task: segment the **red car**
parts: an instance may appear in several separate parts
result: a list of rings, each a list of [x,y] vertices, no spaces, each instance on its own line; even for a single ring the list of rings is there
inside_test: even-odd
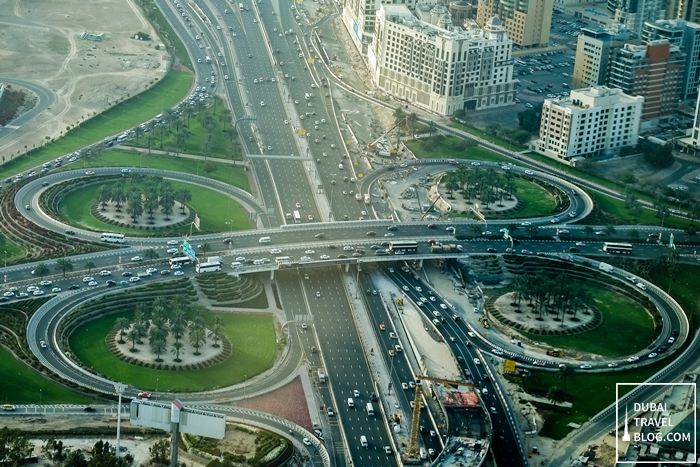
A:
[[[379,328],[380,328],[381,331],[385,331],[386,329],[385,325],[384,324],[380,324]]]
[[[139,392],[137,396],[139,398],[147,399],[150,398],[151,394],[148,392]]]

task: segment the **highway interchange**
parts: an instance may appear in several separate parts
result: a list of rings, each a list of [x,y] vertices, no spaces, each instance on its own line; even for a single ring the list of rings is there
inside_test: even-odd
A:
[[[311,368],[325,367],[329,383],[318,385],[319,396],[325,407],[334,407],[336,414],[325,418],[335,448],[330,450],[338,466],[351,459],[358,465],[397,465],[396,459],[383,451],[391,444],[386,424],[377,416],[370,419],[362,408],[376,389],[351,309],[343,276],[336,266],[324,266],[319,256],[326,253],[335,260],[345,246],[365,249],[367,253],[348,262],[357,263],[397,259],[372,256],[372,247],[391,240],[412,239],[422,240],[419,254],[429,257],[425,240],[455,241],[446,228],[467,229],[468,223],[436,223],[434,230],[421,223],[400,224],[398,231],[389,231],[390,221],[359,220],[373,217],[373,211],[341,191],[367,192],[367,181],[361,186],[350,180],[357,178],[348,159],[330,100],[331,87],[323,88],[318,69],[309,70],[306,27],[300,28],[291,5],[267,1],[243,3],[247,10],[222,1],[202,2],[199,6],[210,22],[202,23],[189,4],[161,1],[156,1],[194,58],[198,86],[208,86],[212,70],[217,78],[217,90],[224,93],[238,121],[245,116],[255,117],[238,125],[247,154],[264,154],[265,158],[251,157],[249,162],[254,172],[262,202],[238,197],[251,210],[266,215],[260,231],[235,233],[228,257],[271,258],[270,248],[277,247],[296,259],[311,247],[315,267],[275,272],[284,311],[293,324],[298,346],[281,373],[288,372],[303,358]],[[442,328],[443,335],[457,338],[453,350],[483,387],[488,389],[489,406],[493,406],[494,454],[500,465],[528,465],[518,448],[519,436],[509,421],[504,401],[497,396],[496,381],[483,381],[485,365],[475,365],[476,348],[490,349],[478,339],[470,349],[467,325],[447,319]],[[43,308],[46,312],[28,332],[30,347],[51,367],[86,386],[112,393],[112,382],[94,377],[66,363],[53,346],[47,352],[37,348],[38,339],[51,342],[56,320],[87,299],[112,290],[86,287],[59,295]],[[139,264],[129,264],[126,259],[150,247],[164,248],[168,239],[132,238],[127,241],[129,248],[75,258],[93,259],[99,268],[137,271]],[[62,233],[70,227],[49,219],[38,210],[39,181],[26,185],[16,198],[17,208],[30,220]],[[552,242],[520,240],[519,249],[555,254],[568,252],[573,243],[555,234],[559,223],[550,218],[532,219],[542,230],[552,232]],[[476,242],[462,242],[465,254],[485,252],[490,247],[501,253],[512,244],[499,237],[498,230],[511,222],[489,222],[486,228],[495,234]],[[391,348],[391,338],[376,325],[393,320],[375,296],[365,297],[377,339]],[[389,357],[387,352],[381,352],[390,366],[395,390],[415,377],[405,356]],[[413,278],[398,269],[389,273],[389,263],[379,267],[400,287],[411,285],[405,295],[413,301],[420,300]],[[351,222],[278,226],[286,223],[285,213],[298,209],[315,220],[340,220],[346,216]],[[12,283],[33,282],[30,264],[5,269]],[[652,242],[636,247],[635,254],[649,258],[666,251],[668,247]],[[52,175],[44,179],[54,183],[83,175],[79,170]],[[588,205],[574,202],[570,211],[575,217],[586,217]],[[197,242],[220,241],[231,235],[220,234],[197,237]],[[440,441],[424,434],[423,443],[439,452]],[[347,399],[357,389],[361,395],[354,409],[347,406]],[[601,252],[601,242],[589,242],[582,252]],[[438,312],[439,300],[422,307],[424,313]],[[96,175],[117,175],[121,169],[95,169]],[[361,433],[368,437],[371,448],[363,449],[358,445]],[[360,273],[361,285],[373,289],[370,276]],[[659,233],[658,227],[636,228],[645,235]],[[96,234],[78,230],[77,237],[95,240]],[[308,139],[294,134],[301,127],[312,134]],[[401,393],[406,407],[413,398],[410,391]],[[67,290],[76,279],[55,282]],[[190,177],[190,183],[211,184],[207,179]],[[259,244],[260,236],[272,236],[271,244]],[[681,255],[694,255],[689,248],[679,247]],[[317,113],[301,121],[299,115],[306,112]],[[308,91],[316,95],[308,101],[303,97]],[[300,155],[310,159],[304,162],[292,160]],[[671,321],[669,327],[682,328],[680,323]],[[575,235],[580,226],[567,226]],[[205,63],[208,55],[217,65]],[[176,173],[163,175],[178,179]],[[183,11],[191,21],[183,21]],[[167,280],[166,276],[148,280]],[[206,400],[193,395],[192,400]],[[420,425],[430,426],[428,419]],[[382,237],[391,232],[395,237]]]

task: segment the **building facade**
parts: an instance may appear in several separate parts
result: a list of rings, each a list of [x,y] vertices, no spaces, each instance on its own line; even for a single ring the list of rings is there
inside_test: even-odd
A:
[[[350,35],[354,45],[363,56],[366,56],[369,45],[372,41],[372,35],[375,27],[376,13],[381,4],[386,2],[383,0],[345,0],[342,15],[342,20]],[[412,8],[418,4],[417,0],[401,0],[401,4],[405,5]],[[422,3],[435,3],[437,0],[430,0]]]
[[[642,43],[646,44],[656,40],[667,39],[670,44],[678,46],[685,55],[684,71],[680,87],[680,99],[693,99],[697,97],[700,84],[700,25],[679,19],[673,20],[661,20],[651,23],[645,23],[642,33]]]
[[[478,0],[477,23],[480,27],[484,27],[491,18],[498,17],[503,23],[507,35],[513,43],[522,48],[545,46],[549,41],[549,37],[553,10],[554,0]]]
[[[513,78],[512,42],[508,38],[498,18],[492,18],[482,29],[472,22],[467,29],[452,27],[449,13],[445,7],[435,6],[431,11],[431,16],[422,15],[436,24],[419,20],[403,5],[384,5],[378,11],[373,40],[368,52],[368,62],[373,82],[384,92],[441,115],[451,115],[457,110],[484,109],[514,104],[518,81]]]
[[[627,28],[640,35],[645,22],[653,22],[661,19],[665,19],[667,5],[666,0],[607,0],[607,6],[609,11],[614,12],[614,18],[615,22],[622,23]]]
[[[604,86],[572,90],[569,97],[557,99],[544,99],[539,139],[532,143],[532,148],[543,155],[566,162],[574,161],[578,158],[589,158],[618,152],[621,147],[637,145],[640,120],[644,98],[640,96],[633,97],[624,93],[619,89],[611,89]]]
[[[634,33],[618,22],[610,27],[598,29],[588,28],[583,28],[578,38],[572,82],[572,89],[604,85],[608,82],[609,67],[613,52],[617,48],[622,47],[625,43],[640,44]]]
[[[611,65],[608,86],[621,89],[625,94],[644,96],[644,106],[642,114],[643,129],[651,128],[667,122],[677,109],[685,58],[679,46],[670,44],[666,39],[650,41],[648,44],[638,46],[627,44],[623,47],[615,50]]]

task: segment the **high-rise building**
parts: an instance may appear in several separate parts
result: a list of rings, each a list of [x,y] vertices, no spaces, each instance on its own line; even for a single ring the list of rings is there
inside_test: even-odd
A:
[[[520,47],[534,47],[543,46],[548,43],[553,12],[554,0],[479,0],[476,23],[483,28],[491,18],[498,17],[503,23],[506,33],[512,42]]]
[[[680,46],[681,50],[685,55],[684,71],[680,87],[680,99],[687,99],[697,97],[700,84],[700,25],[679,19],[674,20],[660,20],[652,23],[648,22],[644,26],[642,32],[642,44],[646,44],[658,39],[666,39],[673,45]]]
[[[417,19],[405,5],[382,4],[379,9],[372,43],[369,49],[367,58],[372,78],[377,87],[392,95],[418,106],[443,115],[452,115],[456,110],[483,109],[514,104],[518,80],[513,78],[512,42],[508,38],[498,18],[491,18],[482,30],[474,23],[467,24],[467,28],[452,26],[449,13],[445,7],[435,6],[428,13],[422,10],[421,15],[425,20]]]
[[[615,22],[624,24],[627,28],[640,35],[645,22],[651,22],[665,18],[666,12],[666,0],[608,0],[607,4],[608,10],[613,11]]]
[[[640,96],[633,97],[624,93],[619,89],[611,89],[604,86],[572,90],[570,97],[554,99],[545,99],[543,106],[539,139],[532,144],[532,148],[544,155],[564,161],[571,161],[572,159],[593,157],[618,152],[621,147],[637,145],[640,119],[644,98]]]
[[[680,19],[698,24],[700,24],[700,0],[668,0],[666,11],[666,19]]]
[[[638,46],[627,44],[621,48],[615,50],[610,67],[608,86],[621,89],[626,95],[644,96],[644,107],[642,113],[643,128],[654,127],[666,122],[677,110],[685,57],[678,45],[672,45],[665,39],[651,41],[647,44]]]
[[[366,55],[369,45],[372,41],[372,36],[375,26],[377,8],[385,1],[383,0],[345,0],[342,16],[342,20],[348,31],[356,48],[360,51],[362,55]],[[417,4],[417,0],[402,0],[402,4],[412,8]],[[435,0],[431,0],[423,3],[435,3]]]
[[[610,62],[613,52],[616,48],[621,47],[626,43],[639,44],[639,40],[635,38],[635,34],[620,23],[616,23],[606,28],[583,28],[578,38],[575,61],[572,79],[572,89],[602,85],[607,83]]]
[[[692,151],[688,151],[697,155],[700,151],[700,95],[696,103],[694,122],[691,135],[690,136],[690,144],[692,147]]]

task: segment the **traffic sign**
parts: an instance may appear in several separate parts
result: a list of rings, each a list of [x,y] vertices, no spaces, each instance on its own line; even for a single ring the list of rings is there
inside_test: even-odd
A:
[[[195,261],[196,257],[196,255],[192,247],[187,240],[183,240],[183,250],[186,255],[193,261]]]

